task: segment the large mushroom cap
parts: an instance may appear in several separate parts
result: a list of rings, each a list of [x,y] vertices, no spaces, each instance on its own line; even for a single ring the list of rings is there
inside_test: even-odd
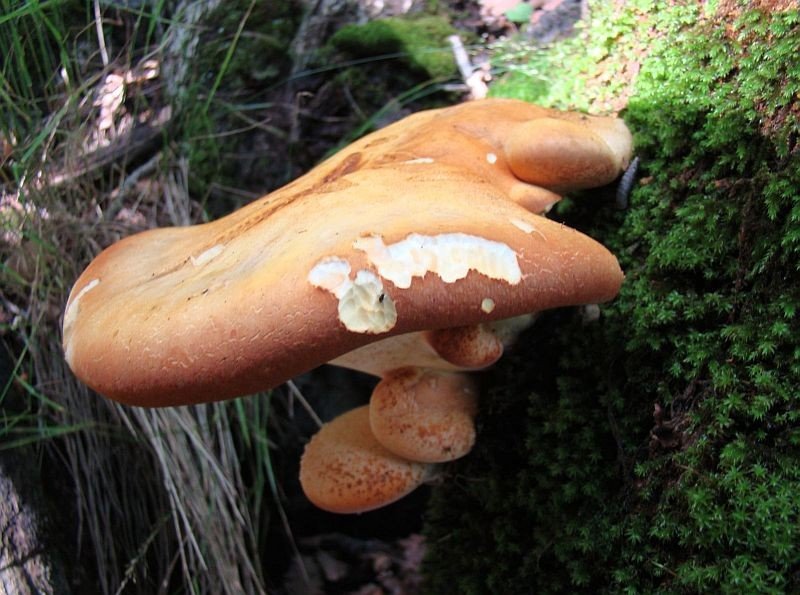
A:
[[[376,340],[411,332],[486,323],[552,307],[605,301],[616,295],[623,277],[616,260],[603,246],[576,231],[533,214],[509,198],[515,184],[535,188],[511,174],[503,143],[517,126],[541,117],[558,118],[557,113],[514,101],[486,101],[418,114],[362,139],[296,181],[215,222],[191,227],[152,230],[126,238],[102,252],[75,283],[65,311],[63,330],[66,359],[78,377],[103,395],[131,404],[149,406],[175,405],[231,398],[276,385],[304,371]],[[605,163],[609,157],[595,151],[598,133],[592,132],[591,155]],[[593,121],[568,117],[591,131]]]
[[[344,513],[356,513],[369,511],[389,504],[405,496],[423,483],[430,469],[429,465],[404,459],[389,451],[376,440],[370,429],[368,406],[363,406],[352,410],[325,424],[306,446],[301,462],[300,479],[303,490],[310,501],[320,508],[331,512]]]

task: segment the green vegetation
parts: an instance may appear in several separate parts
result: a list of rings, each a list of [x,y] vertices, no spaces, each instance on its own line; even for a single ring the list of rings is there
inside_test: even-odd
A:
[[[631,98],[624,116],[635,133],[643,176],[626,212],[616,212],[595,195],[563,202],[556,215],[603,241],[618,255],[627,277],[619,298],[603,307],[599,322],[586,324],[572,311],[547,313],[505,362],[487,376],[476,451],[452,469],[450,481],[436,491],[428,520],[428,586],[431,593],[599,593],[783,593],[800,591],[800,274],[800,12],[726,8],[730,12],[702,14],[698,8],[636,2],[629,9],[600,8],[580,38],[544,53],[540,65],[557,59],[560,70],[538,69],[531,96],[561,106],[606,107],[591,96],[598,78]],[[520,69],[494,89],[499,93],[520,94]],[[636,82],[624,78],[634,58],[641,68]]]
[[[533,13],[533,8],[532,4],[525,2],[521,2],[504,12],[504,16],[510,21],[518,25],[523,26],[530,22],[531,17]]]
[[[343,51],[356,58],[381,57],[385,59],[399,59],[408,68],[424,73],[429,79],[444,79],[456,76],[456,67],[446,38],[456,32],[444,16],[424,15],[416,18],[386,18],[368,22],[362,25],[347,25],[338,30],[331,38],[330,44],[339,51]]]
[[[685,28],[702,16],[701,9],[693,5],[678,3],[668,7],[668,3],[654,0],[632,0],[623,7],[606,6],[601,3],[590,3],[589,21],[576,23],[577,35],[544,48],[522,41],[511,39],[497,44],[493,61],[501,75],[490,91],[491,96],[511,97],[562,109],[572,109],[597,113],[620,110],[631,91],[630,83],[654,46],[692,34]]]
[[[436,3],[430,3],[426,12],[412,16],[382,18],[359,25],[349,24],[336,31],[312,60],[311,73],[320,72],[333,75],[328,90],[345,101],[347,107],[338,109],[338,117],[351,123],[331,145],[325,155],[330,155],[361,136],[415,111],[452,104],[456,97],[443,91],[446,84],[455,80],[458,75],[447,36],[457,33],[446,16],[439,13]]]
[[[446,16],[436,14],[435,6],[431,12],[410,17],[398,17],[384,18],[358,25],[346,25],[333,34],[318,58],[319,63],[333,62],[342,66],[333,79],[334,86],[348,97],[360,119],[331,150],[329,154],[369,132],[403,116],[410,112],[452,103],[452,97],[442,93],[443,84],[456,79],[457,71],[447,37],[455,33]]]

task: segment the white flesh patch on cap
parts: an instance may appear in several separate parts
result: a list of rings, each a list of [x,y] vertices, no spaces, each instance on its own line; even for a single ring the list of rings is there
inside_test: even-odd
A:
[[[380,278],[368,270],[359,270],[354,280],[350,279],[351,266],[345,259],[330,257],[322,260],[312,268],[307,277],[310,283],[333,294],[339,300],[338,309],[338,317],[347,329],[353,332],[376,334],[387,332],[396,325],[397,313],[393,300],[385,292]]]
[[[338,309],[339,317],[347,329],[355,332],[377,334],[388,331],[395,326],[397,319],[397,312],[393,301],[389,295],[385,293],[380,278],[368,270],[360,270],[348,289],[340,299]]]
[[[197,256],[190,256],[190,260],[194,266],[201,266],[206,264],[216,257],[224,250],[225,246],[221,244],[218,244],[206,250]]]
[[[431,236],[412,234],[405,239],[387,246],[379,235],[360,238],[353,243],[354,248],[364,251],[381,276],[400,288],[409,288],[414,277],[424,277],[427,272],[436,273],[445,283],[452,283],[466,277],[471,269],[494,279],[499,279],[513,285],[519,283],[522,277],[516,253],[506,244],[463,233],[450,233]]]
[[[64,314],[63,331],[63,335],[65,343],[65,359],[71,365],[72,354],[71,343],[71,330],[80,309],[80,301],[87,293],[99,285],[101,279],[97,278],[87,283],[75,296],[70,302]]]
[[[481,303],[481,310],[487,314],[492,312],[495,308],[495,301],[490,298],[484,298]]]
[[[491,153],[487,153],[486,158],[487,162],[490,164],[495,164],[497,161],[497,155],[494,153],[489,152]]]
[[[337,298],[341,299],[344,294],[352,283],[349,278],[351,270],[350,263],[343,259],[332,257],[328,257],[323,259],[311,269],[308,275],[308,281],[316,287],[324,289],[334,294]]]
[[[429,164],[434,163],[434,159],[433,158],[425,157],[420,157],[422,158],[418,158],[409,160],[402,162],[405,164]]]

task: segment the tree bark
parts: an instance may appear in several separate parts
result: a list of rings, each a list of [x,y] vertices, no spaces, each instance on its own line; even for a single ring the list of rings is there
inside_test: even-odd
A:
[[[26,449],[0,450],[0,593],[10,595],[67,595],[70,591],[61,565],[49,546],[41,487],[38,481],[37,465]]]

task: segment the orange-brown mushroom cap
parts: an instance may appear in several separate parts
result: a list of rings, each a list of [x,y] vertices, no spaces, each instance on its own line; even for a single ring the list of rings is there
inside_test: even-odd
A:
[[[362,346],[384,338],[442,328],[483,324],[553,307],[606,301],[617,294],[623,277],[616,260],[602,245],[578,232],[534,214],[510,198],[510,188],[523,182],[511,173],[503,142],[521,123],[557,114],[522,102],[489,100],[415,115],[360,140],[294,182],[217,221],[190,227],[152,230],[126,238],[102,252],[76,281],[64,313],[63,336],[66,359],[78,377],[101,394],[126,403],[145,406],[165,406],[225,399],[265,389]]]
[[[518,125],[505,140],[504,147],[510,169],[520,180],[558,192],[594,187],[613,181],[627,166],[630,154],[631,144],[630,134],[622,121],[614,119],[572,120],[549,117],[542,117]]]
[[[310,501],[318,507],[331,512],[344,513],[356,513],[369,511],[389,504],[403,497],[422,484],[430,470],[430,465],[404,459],[389,451],[376,440],[370,428],[368,406],[363,406],[352,410],[325,424],[306,446],[301,462],[300,479],[303,490]]]
[[[472,449],[475,441],[475,431],[474,420],[477,413],[477,387],[469,376],[462,373],[444,372],[411,368],[402,368],[386,375],[373,391],[369,406],[371,429],[377,440],[390,451],[406,459],[430,463],[448,462],[464,456]]]
[[[426,337],[432,348],[446,361],[459,368],[466,369],[474,369],[486,367],[497,361],[502,355],[504,346],[502,341],[489,325],[477,324],[478,325],[462,326],[434,330],[426,332]]]

